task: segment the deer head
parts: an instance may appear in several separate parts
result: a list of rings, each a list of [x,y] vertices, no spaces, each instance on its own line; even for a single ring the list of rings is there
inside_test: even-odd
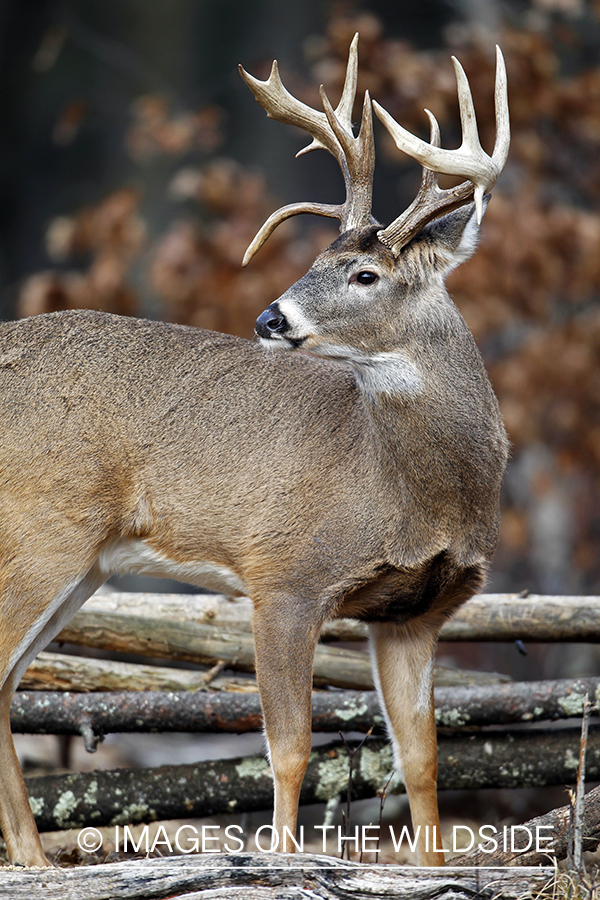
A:
[[[270,118],[308,130],[313,141],[297,155],[319,148],[327,149],[337,160],[344,176],[346,198],[343,204],[295,203],[282,207],[268,218],[248,248],[243,263],[247,264],[281,221],[304,212],[339,218],[342,237],[318,258],[309,273],[257,318],[256,332],[266,345],[291,349],[302,348],[322,356],[359,362],[371,352],[382,353],[398,345],[392,323],[405,330],[406,322],[397,318],[403,292],[443,275],[470,255],[476,245],[477,229],[483,214],[486,195],[496,183],[507,158],[510,140],[506,73],[502,52],[497,48],[495,99],[497,134],[492,157],[485,153],[480,144],[470,87],[462,66],[454,57],[463,139],[461,147],[452,151],[440,148],[440,130],[434,115],[426,109],[431,129],[430,144],[407,132],[375,101],[372,106],[399,148],[423,165],[422,183],[414,202],[386,228],[379,227],[371,213],[372,184],[375,159],[370,96],[365,94],[360,132],[354,137],[351,118],[356,92],[358,60],[358,34],[351,44],[342,98],[334,111],[321,85],[322,112],[314,110],[293,97],[284,87],[275,61],[267,81],[259,81],[240,67],[241,75]],[[439,173],[462,176],[468,180],[445,191],[438,186]],[[429,224],[473,201],[475,205],[475,222],[470,207],[442,225]],[[358,333],[353,336],[349,309],[360,307],[356,323]],[[343,316],[345,341],[340,342],[339,316]],[[376,334],[376,347],[369,345],[369,334]],[[418,235],[419,241],[405,251]]]

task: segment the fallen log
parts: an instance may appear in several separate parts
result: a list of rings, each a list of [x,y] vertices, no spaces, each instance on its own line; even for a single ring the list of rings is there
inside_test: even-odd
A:
[[[455,615],[442,628],[440,639],[446,641],[491,641],[495,642],[521,640],[531,642],[585,642],[596,643],[600,641],[600,597],[556,596],[505,594],[489,594],[475,596],[460,608]]]
[[[238,630],[252,631],[253,604],[249,598],[234,598],[218,594],[181,594],[115,591],[103,585],[81,608],[80,613],[99,612],[190,622],[209,625],[213,625],[218,628],[232,626]]]
[[[117,652],[182,661],[211,666],[221,661],[239,671],[254,672],[254,643],[251,633],[234,629],[230,626],[217,627],[196,622],[149,618],[119,613],[109,613],[92,611],[78,612],[57,637],[58,641]],[[372,688],[372,680],[369,657],[364,653],[338,648],[319,646],[315,655],[314,680],[316,684],[330,684],[351,689]]]
[[[216,675],[210,670],[201,671],[117,661],[110,659],[99,659],[59,653],[41,652],[24,674],[19,685],[19,690],[88,692],[145,691],[192,691],[215,690],[243,692],[257,692],[256,679]]]
[[[248,672],[254,672],[254,642],[251,634],[228,627],[216,627],[189,621],[173,621],[114,613],[92,611],[77,613],[57,637],[58,641],[117,652],[184,661],[213,666],[222,661],[229,667]],[[349,689],[370,690],[374,687],[369,656],[363,652],[318,644],[316,649],[313,671],[315,685],[329,685]],[[506,676],[493,673],[473,672],[437,667],[435,682],[439,684],[492,683],[511,680]]]
[[[160,900],[178,897],[209,898],[213,900],[274,900],[278,898],[322,898],[326,900],[371,900],[375,898],[401,900],[424,900],[443,897],[454,900],[471,900],[475,896],[481,900],[515,900],[534,888],[540,889],[554,876],[551,868],[499,869],[468,871],[448,867],[441,869],[366,865],[314,854],[269,854],[243,852],[132,860],[101,865],[82,866],[75,869],[20,870],[0,869],[0,891],[12,900],[29,900],[43,894],[44,900],[145,900],[150,897]]]
[[[598,642],[600,638],[600,597],[555,596],[508,594],[481,594],[467,601],[442,628],[441,641],[551,641]],[[248,598],[233,599],[220,595],[197,595],[141,594],[99,591],[89,600],[72,621],[70,635],[74,633],[74,620],[84,629],[86,616],[97,613],[154,618],[170,621],[192,622],[220,629],[232,627],[236,630],[250,632],[252,627],[252,603]],[[322,631],[322,641],[365,641],[369,632],[364,624],[354,620],[341,619],[325,622]]]
[[[226,813],[270,809],[272,805],[272,777],[267,761],[260,756],[147,769],[102,771],[34,777],[26,780],[31,804],[39,829],[43,831],[106,825],[120,825],[168,819],[204,817]],[[544,730],[532,729],[523,731],[498,731],[457,736],[440,734],[439,739],[438,789],[442,790],[540,786],[574,783],[579,747],[579,729]],[[311,754],[301,793],[300,804],[327,802],[346,792],[348,779],[348,752],[345,745],[337,743],[315,749]],[[374,738],[355,753],[352,797],[358,799],[375,796],[387,782],[392,760],[388,743]],[[600,727],[590,729],[587,754],[587,778],[592,781],[600,779]],[[400,783],[388,792],[403,792]]]
[[[491,685],[485,685],[457,688],[439,688],[435,690],[436,722],[439,727],[456,728],[464,726],[485,726],[547,721],[582,717],[586,693],[591,698],[600,698],[600,678],[593,677]]]
[[[211,733],[216,732],[238,733],[262,730],[261,708],[258,694],[169,692],[71,693],[21,691],[14,696],[11,708],[11,725],[14,733],[47,734],[82,734],[88,750],[94,750],[98,740],[108,733],[167,732]],[[475,687],[438,688],[435,692],[436,722],[443,727],[503,725],[527,722],[563,719],[582,715],[584,696],[597,697],[600,693],[600,678],[581,679]],[[376,692],[316,692],[312,699],[312,728],[314,732],[367,731],[373,726],[379,734],[385,730]]]
[[[506,842],[503,830],[491,834],[485,833],[485,839],[477,842],[482,844],[487,850],[479,850],[476,845],[473,850],[452,859],[452,865],[463,866],[499,865],[504,866],[529,865],[544,865],[548,863],[548,855],[535,849],[525,849],[529,843],[529,836],[541,828],[554,835],[554,855],[557,860],[567,859],[569,849],[569,830],[571,815],[571,805],[565,805],[515,827],[513,844],[516,849],[511,849],[511,842]],[[600,787],[595,787],[584,797],[583,828],[583,850],[594,852],[600,844]]]

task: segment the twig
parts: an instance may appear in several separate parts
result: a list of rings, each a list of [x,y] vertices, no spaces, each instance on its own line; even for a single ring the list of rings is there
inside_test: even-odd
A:
[[[584,701],[583,708],[579,761],[573,812],[573,845],[572,864],[577,871],[581,872],[583,865],[582,855],[583,837],[583,822],[585,779],[586,755],[590,715],[592,707],[589,701],[589,695],[586,694]]]
[[[359,859],[359,864],[362,864],[363,860],[364,846],[364,840],[361,845],[361,847]],[[371,821],[367,827],[368,828],[372,827],[372,823]],[[376,855],[379,851],[378,848],[376,851],[372,851],[370,852],[375,852]],[[379,844],[379,829],[378,831],[378,837],[377,839]]]
[[[206,672],[203,679],[206,685],[210,684],[227,666],[227,662],[224,660],[219,660],[213,667]],[[231,663],[232,668],[234,668],[236,660]]]
[[[568,818],[567,841],[566,849],[567,867],[571,869],[575,868],[574,863],[574,845],[575,841],[574,834],[574,823],[575,819],[574,815],[575,799],[575,793],[570,789],[567,790],[568,800]]]
[[[349,763],[349,772],[347,792],[347,807],[346,816],[342,811],[343,823],[343,833],[342,840],[348,837],[347,830],[350,824],[351,802],[354,756],[358,750],[360,750],[373,731],[374,724],[369,729],[360,743],[352,748],[348,744],[344,736],[341,731],[339,733],[348,753]],[[347,848],[347,859],[350,860],[349,841],[346,841],[346,845],[342,847],[341,859],[343,859],[345,849]]]
[[[381,793],[380,800],[380,806],[378,824],[378,831],[376,848],[374,852],[376,856],[376,862],[380,851],[380,840],[382,824],[383,811],[387,794],[387,790],[395,773],[393,768]]]

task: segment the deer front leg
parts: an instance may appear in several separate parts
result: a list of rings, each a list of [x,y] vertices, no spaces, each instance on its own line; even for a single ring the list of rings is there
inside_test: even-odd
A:
[[[10,727],[10,705],[12,694],[12,685],[6,683],[0,692],[0,826],[7,848],[9,858],[14,865],[46,867],[50,865],[44,853],[30,805],[19,763],[15,750]]]
[[[10,727],[10,704],[12,695],[24,671],[37,654],[60,630],[63,625],[104,580],[102,573],[94,566],[83,575],[72,572],[73,562],[68,554],[65,559],[54,560],[53,571],[26,571],[23,566],[10,572],[10,587],[0,594],[0,620],[6,626],[0,636],[0,772],[0,827],[11,863],[26,866],[48,866],[38,834],[15,749]],[[41,540],[39,545],[29,547],[22,553],[27,560],[44,559],[48,552]],[[0,584],[3,566],[0,560]],[[45,598],[43,602],[36,602],[38,597]],[[66,546],[76,546],[74,540]]]
[[[313,658],[319,630],[300,617],[307,608],[300,603],[278,597],[276,602],[256,604],[254,614],[254,631],[257,678],[261,700],[270,761],[274,779],[274,811],[273,824],[279,838],[276,850],[283,852],[295,852],[291,837],[295,835],[300,791],[311,748],[311,699]]]
[[[433,662],[438,630],[438,625],[421,618],[400,626],[392,623],[377,623],[370,626],[372,661],[375,680],[394,750],[395,762],[402,776],[409,801],[414,834],[417,836],[417,852],[419,865],[436,866],[444,865],[437,799],[437,742],[433,701]]]

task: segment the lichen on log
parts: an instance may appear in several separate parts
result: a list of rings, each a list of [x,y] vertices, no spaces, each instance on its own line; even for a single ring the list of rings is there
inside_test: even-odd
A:
[[[150,769],[101,771],[29,778],[27,782],[32,808],[40,830],[52,830],[89,825],[110,825],[268,809],[272,806],[272,777],[267,761],[261,755],[243,758],[202,762],[193,765],[167,766]],[[579,733],[577,729],[538,729],[439,737],[438,789],[539,786],[574,783],[579,751]],[[299,801],[303,804],[330,801],[346,791],[348,775],[348,754],[344,744],[336,743],[312,750]],[[392,763],[389,745],[380,739],[371,739],[356,753],[352,789],[354,800],[375,796],[386,784]],[[591,728],[588,741],[587,772],[589,780],[600,780],[600,728]],[[403,786],[399,783],[391,791],[402,792]]]
[[[108,733],[137,732],[239,733],[260,730],[262,726],[260,701],[257,693],[191,692],[131,692],[82,694],[51,692],[20,691],[12,698],[11,723],[14,733],[82,734],[91,750],[96,739]],[[454,729],[466,726],[502,725],[562,719],[581,715],[585,694],[596,698],[600,693],[600,677],[546,682],[526,682],[507,685],[437,688],[435,692],[436,719],[439,726]],[[383,721],[376,692],[341,691],[337,692],[315,692],[312,699],[313,731],[368,731],[373,725],[376,732],[383,732]]]

